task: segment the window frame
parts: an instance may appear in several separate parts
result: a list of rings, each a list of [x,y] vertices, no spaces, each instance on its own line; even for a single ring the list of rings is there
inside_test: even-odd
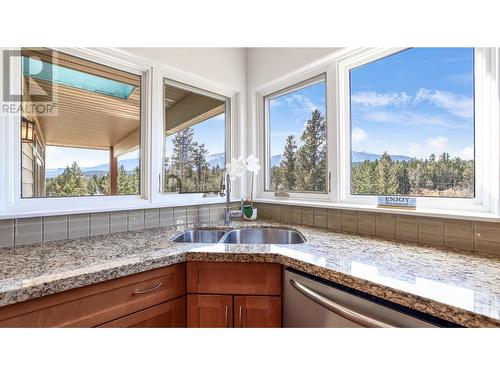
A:
[[[21,113],[10,114],[3,117],[4,129],[2,140],[5,152],[3,156],[4,162],[0,167],[0,171],[6,178],[1,190],[0,217],[5,216],[25,217],[52,214],[80,212],[94,212],[141,207],[148,199],[148,188],[149,184],[145,176],[149,165],[147,138],[148,140],[150,111],[148,105],[150,98],[151,65],[134,58],[112,53],[114,52],[82,48],[53,48],[53,50],[110,67],[135,74],[141,77],[140,142],[140,166],[141,170],[140,183],[140,195],[120,195],[65,197],[38,197],[22,198],[21,189],[21,154],[20,129]],[[14,93],[21,93],[21,87],[22,79],[20,58],[16,63],[10,65],[9,77]],[[21,51],[19,47],[10,51]]]
[[[164,192],[163,188],[164,134],[165,123],[164,96],[164,82],[206,95],[210,95],[226,101],[225,130],[225,149],[226,163],[241,154],[243,140],[240,135],[243,134],[240,106],[240,95],[237,91],[221,86],[209,81],[176,70],[161,66],[153,68],[154,93],[162,93],[153,97],[152,106],[153,125],[151,131],[152,139],[161,139],[161,142],[151,142],[151,149],[151,203],[155,206],[180,206],[224,203],[227,197],[203,197],[203,193],[184,193],[180,194]],[[231,200],[242,196],[242,188],[246,182],[246,175],[231,182]]]
[[[256,89],[256,98],[255,109],[257,114],[256,123],[258,139],[265,142],[258,142],[254,147],[261,158],[267,163],[265,150],[261,144],[267,142],[265,131],[266,127],[266,111],[264,98],[274,92],[292,87],[298,83],[322,73],[326,74],[326,99],[328,152],[328,171],[331,177],[329,196],[318,199],[317,194],[305,193],[289,193],[289,197],[275,197],[272,192],[265,191],[266,178],[259,177],[257,200],[294,203],[315,202],[323,202],[324,206],[354,209],[358,208],[376,211],[389,211],[377,207],[377,196],[351,195],[351,135],[349,70],[408,49],[407,48],[345,48],[320,61],[317,66],[309,66],[268,86]],[[499,105],[498,101],[499,85],[499,48],[474,48],[474,108],[475,198],[417,197],[417,213],[476,212],[480,215],[487,214],[498,215],[500,196],[500,164]]]
[[[312,192],[294,191],[282,190],[290,196],[284,199],[310,200],[315,201],[326,202],[330,201],[332,192],[332,175],[331,170],[333,153],[330,147],[332,143],[332,133],[330,124],[331,120],[332,104],[329,98],[329,93],[331,89],[333,79],[331,70],[327,68],[322,67],[309,72],[296,76],[289,80],[275,84],[257,93],[258,113],[259,122],[258,137],[264,141],[258,143],[257,152],[262,163],[262,172],[257,177],[257,187],[258,191],[257,195],[259,198],[274,199],[283,199],[275,197],[275,191],[267,188],[270,181],[270,162],[267,158],[270,153],[269,108],[269,101],[273,99],[315,84],[323,81],[325,85],[325,111],[324,115],[327,126],[327,157],[326,177],[327,185],[326,192]]]
[[[224,96],[186,84],[164,77],[163,82],[163,86],[167,85],[182,89],[208,97],[220,100],[225,103],[224,120],[224,150],[225,164],[227,164],[230,159],[231,153],[231,142],[229,141],[231,138],[231,98]],[[199,198],[203,198],[204,192],[199,193],[195,192],[184,193],[166,192],[164,189],[164,180],[165,174],[162,172],[161,181],[161,189],[163,195],[181,195],[187,199],[193,199],[198,200]],[[166,121],[166,107],[163,105],[163,128],[165,131]],[[165,152],[165,135],[163,135],[163,149],[162,153],[163,157],[162,163],[164,162]],[[163,102],[165,102],[165,89],[163,89]],[[199,125],[196,124],[192,126]]]

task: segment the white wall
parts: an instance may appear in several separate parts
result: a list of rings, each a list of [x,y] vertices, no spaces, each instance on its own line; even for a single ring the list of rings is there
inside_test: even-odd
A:
[[[245,69],[246,65],[246,53],[244,48],[120,48],[120,50],[166,65],[177,70],[195,75],[227,87],[244,93],[245,89],[246,75]]]
[[[249,48],[246,50],[247,88],[247,93],[249,94],[258,87],[265,85],[307,65],[315,61],[333,53],[339,48]]]

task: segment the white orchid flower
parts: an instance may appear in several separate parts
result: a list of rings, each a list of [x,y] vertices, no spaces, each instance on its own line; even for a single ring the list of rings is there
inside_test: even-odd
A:
[[[259,164],[259,159],[257,158],[253,155],[249,155],[249,156],[246,160],[247,170],[254,173],[256,175],[258,175],[258,173],[261,168],[261,167]]]
[[[241,177],[244,172],[246,169],[246,165],[245,161],[241,156],[237,159],[232,158],[231,163],[226,164],[226,170],[227,174],[231,177]]]

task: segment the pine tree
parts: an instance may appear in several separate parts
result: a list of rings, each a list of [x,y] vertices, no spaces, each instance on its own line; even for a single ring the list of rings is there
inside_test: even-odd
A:
[[[301,140],[302,144],[297,153],[298,168],[297,169],[297,188],[304,191],[326,191],[326,122],[320,111],[316,109],[312,113],[311,117],[307,122],[306,126],[301,136]]]
[[[289,190],[295,190],[296,178],[297,151],[297,146],[294,134],[286,137],[285,145],[280,164],[280,168],[283,176],[284,181],[284,189]]]
[[[83,172],[76,161],[74,161],[71,166],[67,166],[62,174],[54,178],[48,180],[47,185],[47,196],[81,196],[88,195],[87,180]]]
[[[194,150],[195,148],[193,140],[194,134],[194,130],[191,128],[186,128],[176,133],[173,139],[173,144],[172,165],[173,173],[177,175],[184,184],[186,177],[190,177],[192,174]]]
[[[195,143],[193,149],[194,147],[193,156],[193,164],[196,170],[197,182],[197,191],[204,191],[205,186],[205,182],[203,178],[203,172],[208,169],[208,164],[206,158],[208,155],[208,151],[203,143],[199,144]]]
[[[406,195],[410,193],[411,189],[411,187],[409,175],[407,166],[405,162],[402,162],[397,164],[396,169],[397,191],[398,194],[402,194]]]
[[[397,183],[394,169],[392,160],[390,156],[387,152],[384,152],[380,159],[378,161],[377,170],[378,174],[377,178],[378,194],[383,195],[397,194]]]

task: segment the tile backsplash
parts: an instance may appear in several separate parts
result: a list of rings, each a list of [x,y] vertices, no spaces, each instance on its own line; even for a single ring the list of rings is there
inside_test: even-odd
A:
[[[136,230],[148,228],[163,227],[184,224],[222,224],[224,219],[224,206],[220,204],[202,205],[198,206],[158,208],[122,211],[40,217],[0,220],[0,247],[6,247],[52,241]]]
[[[259,218],[287,224],[294,224],[326,228],[332,231],[393,240],[417,243],[423,245],[440,246],[455,249],[482,251],[500,255],[500,223],[425,217],[409,215],[295,206],[280,204],[256,203]],[[83,214],[0,220],[0,247],[6,247],[58,240],[152,228],[188,224],[207,224],[218,225],[224,222],[224,204],[172,207]]]
[[[276,221],[286,224],[298,224],[330,229],[332,231],[398,241],[411,242],[423,245],[442,246],[453,249],[480,251],[492,253],[500,255],[500,223],[425,217],[401,214],[395,214],[379,213],[349,210],[303,207],[280,204],[257,203],[259,218]]]

